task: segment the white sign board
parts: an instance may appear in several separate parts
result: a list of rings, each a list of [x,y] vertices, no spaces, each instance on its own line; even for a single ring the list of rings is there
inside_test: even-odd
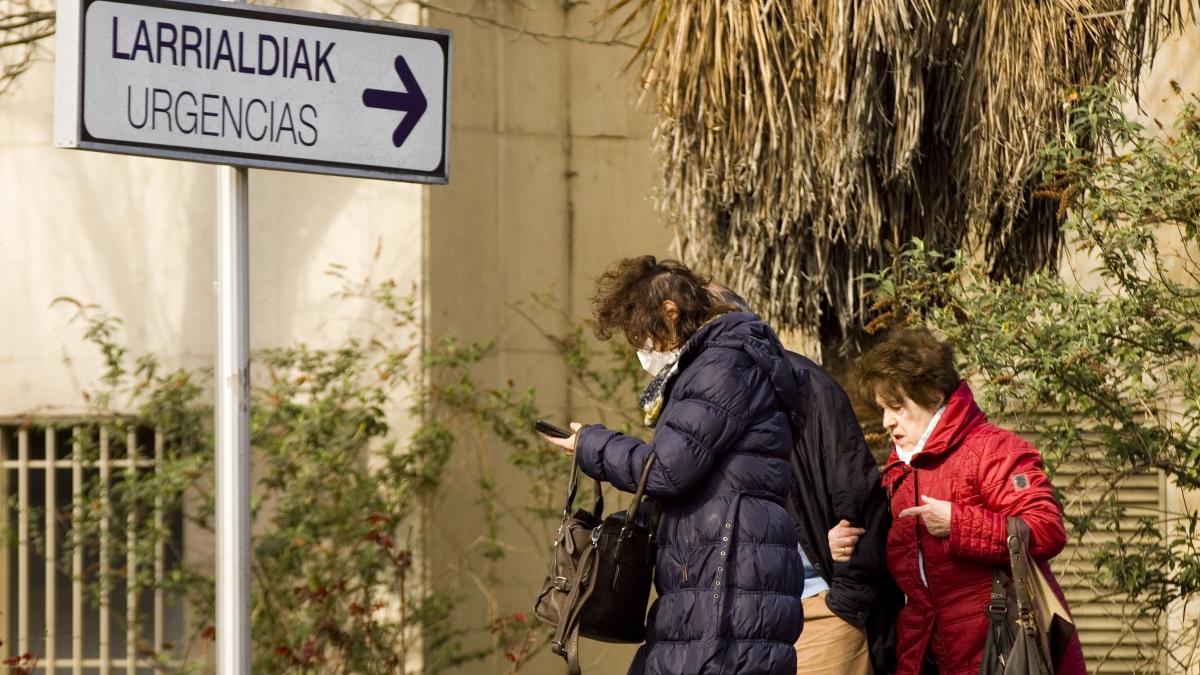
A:
[[[432,183],[447,182],[447,132],[451,35],[447,31],[239,4],[190,0],[59,0],[55,139],[58,146],[264,168]]]

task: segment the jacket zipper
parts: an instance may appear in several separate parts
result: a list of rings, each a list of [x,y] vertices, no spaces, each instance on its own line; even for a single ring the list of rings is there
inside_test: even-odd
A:
[[[928,581],[928,577],[924,570],[921,542],[920,518],[915,518],[916,537],[918,556],[917,560],[918,570],[918,575],[926,589],[932,602],[933,598],[932,589]],[[935,659],[939,659],[945,651],[938,628],[936,617],[935,619],[930,643],[926,650],[935,653]],[[918,471],[913,467],[914,506],[920,506],[920,496]]]
[[[929,586],[922,562],[920,521],[920,517],[913,519],[914,523],[916,539],[918,575],[919,578],[928,590]],[[920,497],[918,471],[914,468],[912,468],[914,491],[914,506],[920,506]]]
[[[932,593],[929,587],[922,563],[920,518],[918,517],[913,519],[914,523],[917,557],[916,561],[918,577],[932,601]],[[914,506],[920,506],[920,496],[918,472],[913,466],[912,469],[914,492]],[[931,632],[935,633],[926,648],[926,654],[921,656],[923,661],[927,658],[928,652],[932,651],[936,653],[934,646],[936,639],[936,627]]]
[[[685,563],[682,567],[682,580],[685,584],[688,580],[688,567]]]

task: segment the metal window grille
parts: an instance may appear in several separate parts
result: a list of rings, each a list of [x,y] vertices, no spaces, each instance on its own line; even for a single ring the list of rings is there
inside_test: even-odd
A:
[[[1111,596],[1105,588],[1097,586],[1092,557],[1099,547],[1114,540],[1115,535],[1108,533],[1088,533],[1081,541],[1069,540],[1066,549],[1052,561],[1052,567],[1064,590],[1076,623],[1091,674],[1165,672],[1166,663],[1162,657],[1163,627],[1137,614],[1135,605]],[[1128,476],[1118,484],[1115,495],[1130,520],[1122,520],[1122,530],[1132,533],[1136,528],[1132,518],[1145,515],[1161,517],[1166,504],[1165,480],[1157,471]],[[1105,486],[1101,476],[1089,478],[1083,466],[1068,464],[1060,467],[1053,482],[1071,497],[1064,506],[1068,514],[1083,515],[1095,509]]]
[[[129,427],[121,438],[113,438],[106,425],[92,422],[38,424],[0,423],[0,514],[0,522],[11,536],[0,561],[0,653],[5,658],[30,653],[37,657],[36,672],[49,674],[100,675],[123,672],[130,675],[156,672],[147,653],[174,649],[183,633],[183,607],[164,596],[161,585],[169,569],[178,563],[183,530],[178,518],[167,522],[161,497],[156,498],[150,514],[128,514],[126,523],[117,523],[107,489],[101,491],[100,503],[80,504],[78,498],[87,480],[99,479],[106,488],[139,472],[159,472],[165,449],[163,434],[151,430]],[[156,529],[171,526],[171,545],[156,543],[153,561],[137,560],[135,517],[153,518]],[[101,534],[97,545],[69,547],[71,532],[82,523],[86,510],[99,508]],[[152,565],[155,590],[140,591],[124,581]],[[123,560],[113,560],[113,537],[124,536],[127,553]],[[81,449],[84,438],[98,442],[98,455],[87,459]],[[99,589],[99,594],[87,594],[89,584]]]

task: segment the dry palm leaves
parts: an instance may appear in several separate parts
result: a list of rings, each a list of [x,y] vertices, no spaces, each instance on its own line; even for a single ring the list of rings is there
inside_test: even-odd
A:
[[[782,327],[814,330],[823,311],[833,311],[843,329],[864,318],[860,274],[890,263],[896,249],[916,236],[943,253],[962,248],[986,254],[997,276],[1019,277],[1056,260],[1061,236],[1056,204],[1033,201],[1031,184],[1038,154],[1065,122],[1064,99],[1075,86],[1116,78],[1132,84],[1164,34],[1196,18],[1191,0],[617,0],[609,10],[646,25],[640,56],[644,86],[655,97],[658,122],[654,141],[665,169],[661,205],[677,224],[677,247],[686,261],[708,269],[747,296],[752,304]]]

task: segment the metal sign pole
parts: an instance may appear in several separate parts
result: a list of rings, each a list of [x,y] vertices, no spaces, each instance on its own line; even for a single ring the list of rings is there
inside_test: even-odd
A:
[[[248,167],[427,183],[447,183],[452,33],[444,30],[247,4],[236,0],[58,0],[55,112],[55,142],[59,147],[224,164],[217,172],[216,282],[217,336],[215,383],[216,581],[216,671],[221,675],[248,675],[251,666],[250,631],[250,511],[248,243]]]
[[[250,525],[249,370],[248,170],[242,167],[220,166],[217,170],[216,264],[217,332],[215,435],[216,501],[216,672],[220,675],[248,675],[250,671],[250,573],[251,551]]]

